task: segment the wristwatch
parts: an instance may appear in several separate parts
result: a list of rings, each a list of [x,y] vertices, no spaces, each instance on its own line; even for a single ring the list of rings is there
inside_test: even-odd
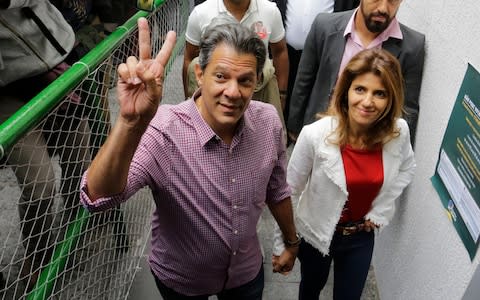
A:
[[[283,240],[285,245],[285,247],[289,248],[293,247],[297,247],[299,246],[301,242],[301,238],[297,232],[295,235],[296,236],[296,240],[292,241],[285,239]]]

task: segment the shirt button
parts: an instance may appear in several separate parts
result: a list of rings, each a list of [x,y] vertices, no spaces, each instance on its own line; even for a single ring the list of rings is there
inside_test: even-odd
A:
[[[236,255],[238,253],[235,251],[233,251],[233,255]]]
[[[234,179],[233,177],[231,180],[232,183],[235,183],[236,181],[235,177]]]
[[[234,234],[238,234],[238,230],[234,230]]]
[[[239,207],[236,205],[234,205],[233,208],[236,209]]]

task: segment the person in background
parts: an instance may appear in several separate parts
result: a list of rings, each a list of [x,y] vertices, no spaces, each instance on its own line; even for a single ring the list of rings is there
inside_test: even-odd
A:
[[[275,4],[267,0],[206,0],[194,8],[189,17],[185,36],[186,40],[183,69],[183,80],[186,97],[190,97],[198,86],[193,70],[198,58],[200,38],[206,27],[216,18],[230,18],[254,30],[264,43],[267,50],[270,49],[272,59],[268,58],[257,85],[253,99],[274,105],[284,125],[283,109],[285,105],[288,85],[288,53],[285,40],[285,32],[280,13]]]
[[[131,57],[118,67],[119,77],[117,93],[120,105],[119,115],[112,131],[84,176],[81,187],[81,201],[86,208],[92,211],[107,209],[125,201],[144,185],[151,188],[156,207],[152,220],[152,243],[149,263],[162,299],[208,299],[209,295],[216,294],[219,299],[261,299],[264,283],[263,261],[256,226],[263,209],[267,205],[279,225],[287,248],[280,254],[277,271],[291,271],[296,257],[299,241],[293,221],[289,187],[286,181],[286,154],[281,123],[272,105],[250,100],[266,59],[265,46],[255,32],[237,23],[216,24],[206,29],[199,44],[199,62],[194,69],[200,87],[191,98],[177,105],[159,105],[162,94],[164,69],[175,43],[174,33],[170,31],[157,57],[151,60],[150,35],[147,20],[141,17],[138,22],[139,32],[139,58]]]
[[[400,64],[396,58],[383,49],[367,49],[356,54],[345,67],[337,83],[333,97],[327,113],[319,120],[304,127],[299,136],[288,165],[287,180],[292,189],[292,200],[295,205],[295,220],[302,240],[298,254],[301,265],[301,278],[299,290],[299,300],[317,299],[327,280],[332,260],[334,264],[334,284],[333,299],[360,299],[371,261],[374,244],[375,229],[386,226],[391,220],[395,212],[395,201],[413,178],[415,166],[414,154],[411,147],[408,125],[401,117],[404,98],[403,81]],[[273,261],[274,267],[283,248],[280,234],[276,231]]]
[[[327,13],[349,10],[357,7],[360,0],[323,0],[319,1],[309,0],[275,0],[281,13],[286,33],[286,39],[289,62],[289,69],[287,95],[284,110],[284,119],[288,121],[289,105],[291,96],[298,68],[299,63],[306,38],[312,23],[317,14],[322,12]]]
[[[52,243],[55,236],[50,233],[53,217],[50,211],[57,189],[54,171],[51,160],[51,156],[59,154],[62,173],[60,189],[64,197],[65,219],[70,219],[75,216],[79,196],[77,192],[81,175],[90,159],[88,148],[89,129],[86,120],[77,117],[78,97],[69,95],[70,102],[66,102],[51,116],[17,142],[5,155],[6,166],[12,167],[21,190],[21,197],[18,204],[23,242],[26,252],[20,275],[30,290],[36,282],[42,266],[48,262],[52,253]],[[69,67],[64,61],[74,45],[74,32],[59,12],[49,1],[43,0],[28,1],[22,0],[0,0],[0,66],[0,122],[3,122],[12,115]]]
[[[355,54],[362,50],[372,48],[383,48],[393,54],[400,62],[404,79],[405,91],[405,100],[404,115],[409,125],[412,145],[414,141],[419,110],[419,96],[422,78],[425,50],[425,36],[418,32],[398,22],[396,15],[402,0],[360,0],[359,8],[350,11],[334,13],[320,13],[315,19],[305,42],[291,98],[287,128],[290,136],[294,140],[304,125],[311,123],[315,120],[315,114],[326,110],[338,77],[344,67]]]
[[[80,59],[113,31],[115,30],[117,26],[122,24],[134,13],[134,1],[128,0],[115,1],[109,0],[49,0],[62,14],[64,18],[74,30],[76,38],[74,47],[65,61],[72,65]]]

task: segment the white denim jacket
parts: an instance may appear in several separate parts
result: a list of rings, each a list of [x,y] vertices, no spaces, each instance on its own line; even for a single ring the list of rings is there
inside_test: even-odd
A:
[[[337,120],[331,117],[326,117],[309,125],[304,126],[300,134],[290,159],[287,171],[287,180],[292,189],[292,202],[294,206],[295,221],[299,235],[326,256],[329,252],[329,248],[335,229],[348,196],[343,163],[339,146],[327,142],[326,137],[337,127]],[[414,154],[411,146],[408,126],[405,120],[399,118],[396,125],[400,130],[400,135],[384,145],[382,153],[384,176],[384,181],[379,193],[373,202],[370,210],[365,217],[381,227],[387,225],[394,215],[395,209],[395,201],[413,178],[415,166]],[[280,255],[284,248],[281,232],[276,228],[274,236],[274,255]]]

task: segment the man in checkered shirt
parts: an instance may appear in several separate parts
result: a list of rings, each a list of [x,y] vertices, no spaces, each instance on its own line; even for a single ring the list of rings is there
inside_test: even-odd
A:
[[[283,233],[286,247],[273,271],[287,273],[292,269],[296,257],[299,241],[293,221],[289,187],[286,182],[286,151],[280,119],[272,105],[251,100],[258,76],[266,59],[265,45],[253,31],[239,24],[217,24],[205,31],[200,46],[199,64],[194,68],[200,88],[191,98],[177,105],[158,105],[161,99],[164,68],[175,42],[174,33],[169,33],[157,58],[151,58],[149,29],[146,19],[139,19],[139,59],[130,56],[119,68],[118,96],[120,104],[120,114],[109,137],[82,180],[81,197],[83,205],[92,211],[110,208],[127,199],[142,187],[148,185],[151,189],[156,206],[152,221],[152,249],[148,260],[158,288],[164,299],[206,299],[215,293],[219,299],[261,299],[264,283],[262,256],[256,230],[257,223],[264,207],[268,206]]]

